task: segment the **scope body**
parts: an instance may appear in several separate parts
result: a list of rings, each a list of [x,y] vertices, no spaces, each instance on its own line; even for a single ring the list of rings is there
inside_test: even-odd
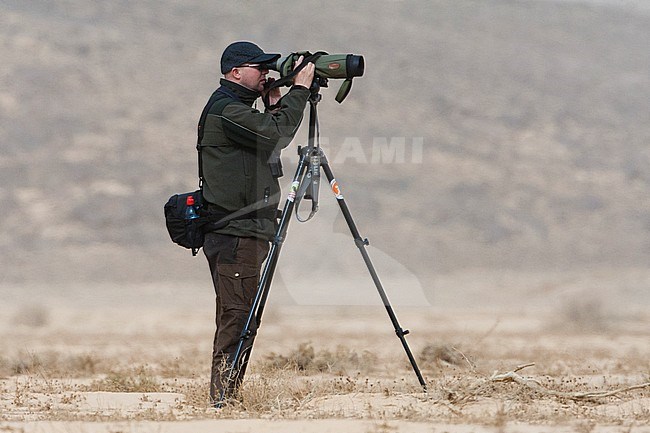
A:
[[[365,67],[365,62],[363,56],[350,54],[329,54],[322,52],[318,52],[319,56],[314,60],[315,70],[315,74],[323,78],[340,79],[349,79],[363,75]],[[297,52],[281,58],[274,62],[269,64],[269,69],[279,72],[281,77],[287,76],[293,71],[294,65],[300,56],[309,57],[313,54],[309,52],[305,51],[303,52]]]

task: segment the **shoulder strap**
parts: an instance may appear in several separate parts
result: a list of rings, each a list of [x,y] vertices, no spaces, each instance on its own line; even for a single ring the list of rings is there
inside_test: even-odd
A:
[[[239,101],[240,99],[235,93],[221,85],[213,94],[206,104],[200,117],[197,129],[197,144],[196,146],[198,154],[198,167],[199,187],[202,191],[203,181],[202,154],[201,148],[201,144],[204,134],[205,123],[210,110],[217,100],[227,97]]]
[[[255,218],[261,218],[273,220],[277,218],[278,207],[274,206],[258,209],[254,207],[249,209],[242,209],[233,213],[226,210],[215,204],[209,204],[206,208],[201,210],[205,225],[203,230],[209,231],[219,229],[228,225],[229,221],[233,220]],[[203,178],[201,142],[203,138],[205,123],[210,110],[217,101],[225,98],[229,98],[238,101],[242,101],[233,91],[221,85],[213,94],[204,108],[199,121],[197,129],[197,141],[199,184],[202,195]]]

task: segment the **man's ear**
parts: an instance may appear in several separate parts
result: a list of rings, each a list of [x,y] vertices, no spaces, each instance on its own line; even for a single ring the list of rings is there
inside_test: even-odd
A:
[[[231,81],[239,81],[241,78],[241,73],[239,69],[238,68],[234,68],[225,74],[224,73],[224,78]]]

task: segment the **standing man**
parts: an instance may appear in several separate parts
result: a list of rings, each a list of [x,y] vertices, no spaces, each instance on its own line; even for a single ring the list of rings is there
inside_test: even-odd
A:
[[[296,74],[291,88],[282,98],[278,87],[266,94],[268,64],[278,59],[281,54],[268,54],[252,42],[234,42],[225,49],[221,58],[221,71],[223,75],[218,89],[214,92],[204,110],[199,128],[199,144],[203,197],[210,212],[230,215],[227,225],[206,233],[203,248],[208,261],[216,294],[216,331],[214,336],[210,393],[212,404],[218,402],[222,393],[227,397],[233,396],[243,377],[237,377],[233,383],[226,383],[233,357],[255,296],[262,263],[266,257],[276,229],[276,213],[280,201],[279,172],[279,151],[289,145],[300,125],[309,96],[315,67],[311,62]],[[252,106],[261,95],[267,97],[271,111],[261,112]],[[254,322],[251,327],[253,335],[258,325]]]

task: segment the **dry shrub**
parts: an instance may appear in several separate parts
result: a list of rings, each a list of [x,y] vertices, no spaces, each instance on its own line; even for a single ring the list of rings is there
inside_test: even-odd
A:
[[[59,360],[59,354],[54,352],[47,352],[39,354],[24,352],[20,352],[17,358],[13,359],[11,362],[11,375],[35,374],[56,370]]]
[[[42,305],[35,304],[33,305],[24,305],[14,314],[12,322],[15,325],[19,325],[37,328],[46,326],[49,322],[50,315],[48,310]]]
[[[610,327],[604,310],[602,301],[599,298],[591,296],[583,296],[579,297],[575,297],[566,301],[562,306],[560,319],[562,323],[556,324],[564,329],[568,326],[572,331],[584,331],[589,332],[606,330]]]
[[[84,377],[96,374],[101,367],[102,362],[99,358],[92,354],[81,354],[74,356],[68,357],[64,365],[66,366],[66,371],[73,372],[75,376]]]
[[[179,357],[175,357],[172,359],[162,359],[157,370],[162,378],[174,378],[183,377],[187,378],[194,377],[198,371],[205,368],[205,363],[197,361],[202,357],[194,356],[189,358],[183,356]]]
[[[298,370],[285,368],[268,371],[263,374],[252,375],[244,381],[239,391],[237,400],[229,402],[229,409],[236,411],[245,411],[249,415],[274,414],[289,417],[293,416],[296,410],[304,408],[308,403],[316,398],[337,395],[348,394],[356,392],[363,392],[367,387],[365,382],[346,376],[342,377],[320,376],[302,376]]]
[[[346,347],[339,345],[333,352],[327,349],[323,349],[316,351],[310,343],[301,343],[298,348],[292,351],[287,355],[272,353],[266,356],[261,368],[264,370],[273,369],[295,369],[306,373],[321,372],[327,372],[342,375],[347,374],[351,371],[357,372],[368,373],[374,369],[377,361],[377,356],[368,351],[364,351],[360,354]]]
[[[262,375],[251,376],[244,381],[240,390],[237,403],[232,407],[254,413],[265,413],[296,409],[300,404],[310,393],[310,387],[308,382],[297,381],[295,371],[285,369],[283,370],[276,370],[271,373],[268,372]]]
[[[93,354],[83,353],[81,354],[71,355],[63,357],[58,356],[52,359],[55,361],[52,364],[45,366],[46,370],[51,374],[55,374],[59,376],[72,377],[86,377],[94,375],[99,372],[107,366],[107,363]]]
[[[170,387],[170,391],[179,393],[184,395],[183,400],[177,403],[177,409],[190,413],[193,411],[205,411],[210,405],[207,383],[210,381],[206,378],[201,378],[199,379],[193,379],[181,382],[175,381],[174,384]]]
[[[122,371],[114,371],[110,373],[104,378],[93,381],[88,387],[88,391],[123,392],[158,392],[162,391],[162,387],[157,378],[153,376],[150,370],[145,366],[140,366],[133,369]]]
[[[53,376],[66,377],[85,377],[96,374],[101,368],[102,361],[94,355],[90,354],[79,354],[64,356],[57,352],[51,351],[39,353],[20,352],[17,357],[12,360],[5,360],[0,363],[0,371],[3,374],[18,375],[27,374],[41,374],[49,377]]]
[[[420,360],[425,364],[432,364],[438,366],[441,364],[447,364],[459,366],[464,364],[465,360],[462,354],[451,345],[442,343],[433,343],[425,346],[420,353]]]

